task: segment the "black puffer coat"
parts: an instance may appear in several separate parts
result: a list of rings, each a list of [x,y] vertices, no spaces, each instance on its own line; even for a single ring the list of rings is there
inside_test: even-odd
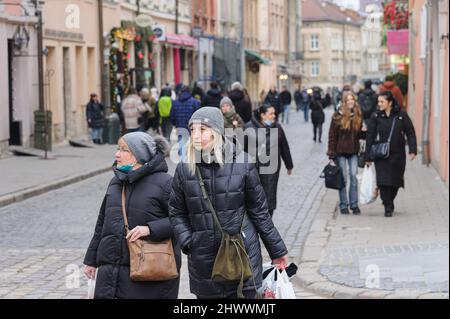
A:
[[[325,121],[325,114],[321,102],[314,100],[311,104],[311,115],[312,123],[315,125],[319,125],[324,123]]]
[[[92,100],[88,103],[86,110],[86,117],[88,122],[88,126],[91,128],[102,128],[105,126],[105,122],[104,107],[103,105]]]
[[[294,168],[292,157],[287,139],[283,129],[278,123],[274,123],[271,128],[263,126],[254,116],[251,122],[246,125],[246,129],[251,129],[248,131],[248,143],[245,144],[245,150],[254,158],[256,158],[257,167],[261,183],[265,191],[268,202],[269,210],[275,210],[277,206],[277,191],[279,178],[281,167],[281,159],[285,163],[286,169],[290,170]],[[276,161],[277,165],[274,172],[269,174],[264,173],[270,164],[273,164],[273,161]],[[271,136],[270,129],[278,129],[278,140],[275,140],[274,136]],[[267,156],[263,157],[260,156],[261,152],[265,152],[270,149],[270,153],[262,153],[265,154],[270,154],[270,161],[272,162],[267,163]],[[257,133],[257,129],[264,129],[267,131],[263,139]],[[254,145],[258,145],[258,147],[255,153]]]
[[[237,150],[222,168],[216,164],[199,164],[206,188],[213,203],[225,232],[234,235],[240,232],[242,220],[244,219],[243,236],[246,250],[250,258],[256,283],[259,288],[262,281],[262,258],[259,235],[273,260],[287,255],[287,249],[269,215],[265,193],[260,183],[256,167],[252,164],[246,163],[245,158],[249,155]],[[187,164],[181,163],[177,168],[173,183],[173,189],[169,204],[170,218],[181,247],[184,253],[188,255],[190,287],[192,293],[203,298],[224,298],[236,295],[237,289],[237,284],[225,284],[217,283],[211,280],[213,266],[221,239],[220,231],[214,223],[213,216],[203,196],[197,177],[190,172]],[[244,291],[255,291],[253,280],[249,279],[244,285]],[[232,147],[228,141],[227,149]]]
[[[129,253],[125,237],[124,222],[121,206],[121,198],[122,186],[126,184],[126,203],[130,229],[140,226],[149,225],[151,232],[150,239],[154,241],[161,241],[172,237],[173,233],[168,214],[168,201],[170,196],[172,180],[171,176],[167,174],[168,168],[163,154],[158,153],[151,161],[138,170],[125,174],[114,168],[115,175],[110,184],[101,208],[94,235],[84,259],[84,264],[98,268],[96,285],[95,298],[104,299],[178,299],[179,279],[161,282],[134,282],[130,280]],[[175,256],[179,270],[181,266],[181,251],[174,237],[173,239]]]
[[[222,92],[218,89],[210,89],[204,97],[202,101],[202,107],[208,107],[206,106],[220,108],[220,103],[222,99]]]
[[[232,90],[234,91],[230,91],[228,96],[232,101],[236,111],[245,123],[246,123],[251,120],[252,114],[252,104],[248,97],[247,97],[243,91],[239,90]]]
[[[379,133],[380,142],[387,142],[388,140],[394,119],[397,118],[396,125],[393,134],[390,150],[390,156],[388,159],[376,160],[375,164],[377,175],[377,186],[405,187],[404,176],[406,165],[406,140],[407,140],[410,154],[417,154],[417,142],[415,130],[412,122],[408,114],[399,107],[395,107],[392,111],[389,117],[384,111],[377,111],[371,118],[368,127],[365,161],[370,161],[370,148],[375,142]]]

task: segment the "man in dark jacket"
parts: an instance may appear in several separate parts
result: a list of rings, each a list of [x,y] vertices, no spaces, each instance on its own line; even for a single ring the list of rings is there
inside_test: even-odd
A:
[[[87,105],[86,113],[87,121],[88,125],[91,130],[91,136],[94,144],[103,144],[103,130],[105,123],[104,106],[100,103],[98,94],[93,93],[90,98],[90,102]]]
[[[252,104],[248,96],[245,95],[243,86],[238,81],[232,85],[232,89],[229,93],[228,96],[232,101],[235,107],[236,111],[245,123],[250,122],[252,115]]]
[[[299,88],[295,91],[294,96],[294,100],[296,105],[296,109],[298,113],[302,107],[302,102],[303,98],[302,97],[302,93],[300,88]]]
[[[207,106],[220,108],[220,103],[222,99],[222,93],[219,88],[217,82],[212,82],[210,85],[210,89],[206,94],[203,99],[202,103],[202,107],[203,107]]]
[[[365,87],[365,89],[359,93],[358,100],[360,106],[363,113],[364,121],[367,125],[369,120],[374,112],[376,112],[377,108],[378,101],[378,97],[375,91],[372,90],[372,81],[369,80],[364,83]]]
[[[265,104],[272,106],[275,108],[277,119],[282,112],[282,108],[280,100],[280,95],[277,90],[276,85],[272,86],[269,92],[266,97],[265,102]]]
[[[292,96],[286,86],[284,86],[283,89],[282,93],[280,95],[280,102],[282,113],[282,123],[289,124],[289,116],[290,106],[292,102]]]
[[[170,122],[177,130],[179,149],[178,155],[183,159],[186,157],[185,148],[189,134],[189,130],[188,125],[190,119],[195,112],[201,107],[200,103],[197,99],[193,98],[188,87],[183,85],[180,89],[179,98],[173,104],[170,115]]]

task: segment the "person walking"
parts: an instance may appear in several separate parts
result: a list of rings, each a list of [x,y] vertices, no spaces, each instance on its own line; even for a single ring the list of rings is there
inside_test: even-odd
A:
[[[267,95],[265,100],[265,104],[274,107],[276,116],[276,120],[278,120],[282,112],[282,106],[280,100],[280,95],[275,85],[273,85],[269,91]]]
[[[295,91],[294,95],[294,99],[296,106],[296,111],[299,112],[302,108],[302,102],[303,98],[302,96],[302,92],[300,88],[299,88]]]
[[[262,282],[262,254],[259,240],[260,236],[274,265],[284,270],[288,261],[286,247],[269,214],[266,198],[255,165],[247,161],[248,156],[231,141],[224,137],[224,120],[219,108],[204,107],[194,113],[190,121],[191,138],[189,142],[187,160],[179,164],[175,173],[169,205],[169,211],[171,222],[183,252],[188,255],[188,264],[191,292],[200,299],[235,299],[239,298],[255,299]],[[235,235],[242,239],[245,252],[241,256],[249,261],[252,272],[251,278],[242,282],[214,281],[212,275],[216,257],[224,234]]]
[[[364,84],[365,85],[365,89],[360,92],[358,97],[358,101],[361,107],[361,109],[363,113],[364,123],[367,125],[371,117],[376,111],[377,110],[378,98],[377,94],[372,89],[372,82],[371,80],[367,80]]]
[[[245,150],[255,159],[260,179],[268,201],[268,208],[272,217],[277,206],[277,194],[279,177],[281,169],[281,164],[283,159],[289,177],[292,173],[294,167],[289,145],[284,131],[280,124],[276,122],[275,110],[274,106],[266,105],[259,108],[251,122],[246,124],[246,133],[249,132],[248,137],[248,143],[245,144]],[[269,161],[266,157],[270,156]],[[273,167],[274,163],[278,166]]]
[[[378,98],[378,110],[369,121],[366,144],[367,144],[365,158],[368,166],[375,162],[375,166],[377,175],[377,183],[382,201],[385,208],[385,217],[392,217],[395,210],[395,206],[394,202],[397,196],[399,189],[405,187],[404,175],[406,168],[406,147],[405,136],[407,141],[409,150],[409,157],[412,162],[417,157],[417,140],[414,126],[407,112],[403,110],[396,100],[392,92],[384,91]],[[378,142],[384,143],[390,142],[389,158],[375,159],[371,157],[371,147]]]
[[[292,95],[289,91],[286,86],[283,86],[283,90],[280,95],[280,101],[282,114],[281,112],[282,122],[282,123],[289,124],[289,118],[290,108],[292,101]]]
[[[341,214],[347,215],[350,214],[349,207],[354,215],[360,215],[357,174],[358,168],[358,155],[360,151],[360,139],[364,139],[363,126],[363,117],[361,109],[357,102],[356,96],[352,92],[347,92],[343,97],[342,104],[333,117],[329,132],[329,136],[328,155],[330,159],[338,164],[346,180],[345,187],[339,191],[340,204],[339,205]],[[350,179],[349,193],[347,193],[348,179]]]
[[[220,104],[220,108],[224,117],[224,121],[225,129],[230,128],[234,129],[238,129],[239,128],[244,129],[245,125],[245,124],[241,117],[236,113],[234,105],[232,103],[231,99],[227,97],[225,97],[221,100]]]
[[[316,99],[313,99],[311,103],[311,116],[313,127],[314,135],[313,139],[315,143],[316,142],[322,143],[322,138],[323,124],[325,121],[325,114],[323,108],[323,107],[320,101]]]
[[[125,128],[125,134],[140,131],[142,131],[140,120],[141,117],[147,110],[139,95],[137,94],[137,90],[134,88],[129,88],[128,95],[123,102],[121,108],[124,116]]]
[[[309,121],[309,114],[310,110],[311,98],[310,93],[309,95],[308,90],[304,89],[302,92],[302,107],[304,114],[304,119],[307,124]]]
[[[103,144],[103,131],[105,124],[105,119],[104,106],[100,103],[99,96],[95,93],[90,95],[90,100],[86,108],[86,114],[88,126],[91,130],[91,137],[94,144]]]
[[[173,102],[171,96],[171,90],[166,89],[162,91],[161,96],[158,101],[156,113],[158,118],[160,119],[160,125],[162,134],[167,141],[170,141],[171,134],[173,127],[170,120],[171,111]]]
[[[243,120],[246,123],[251,120],[252,112],[252,105],[250,99],[245,95],[243,86],[240,82],[236,82],[232,84],[231,90],[228,94],[228,96],[232,101],[235,107],[236,111]]]
[[[95,293],[94,299],[177,299],[178,295],[180,279],[155,282],[139,282],[130,280],[130,256],[127,241],[134,242],[139,239],[148,239],[154,242],[161,242],[172,238],[174,254],[178,271],[181,267],[181,252],[169,220],[168,203],[170,197],[172,181],[171,176],[167,174],[168,170],[164,155],[164,145],[147,134],[142,132],[126,134],[119,141],[119,147],[115,157],[116,161],[113,167],[114,176],[109,185],[101,207],[93,236],[84,259],[84,273],[90,279],[96,278]],[[127,217],[131,231],[127,235],[124,226],[125,221],[121,210],[122,202],[122,192],[125,192],[125,202]]]
[[[171,123],[177,130],[179,149],[178,153],[182,160],[186,155],[186,145],[188,141],[189,137],[189,121],[192,116],[201,106],[200,102],[191,95],[189,87],[185,86],[181,86],[178,91],[180,91],[178,100],[174,102],[171,110],[170,119]]]
[[[220,108],[220,103],[222,99],[222,93],[217,82],[211,82],[210,84],[210,88],[204,97],[202,101],[202,107],[203,107],[207,106]]]
[[[404,97],[399,87],[395,84],[393,75],[387,75],[384,82],[380,85],[379,90],[380,94],[389,91],[392,93],[397,103],[401,108],[405,108],[404,101]]]

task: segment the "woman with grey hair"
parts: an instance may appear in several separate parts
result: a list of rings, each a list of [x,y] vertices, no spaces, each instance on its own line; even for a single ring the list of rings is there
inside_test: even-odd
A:
[[[173,233],[168,214],[168,203],[171,191],[172,177],[167,174],[168,170],[164,154],[165,145],[161,139],[156,140],[146,133],[138,132],[125,135],[119,141],[119,146],[115,157],[116,161],[113,167],[115,177],[111,180],[102,204],[92,240],[85,256],[84,263],[86,267],[84,272],[89,279],[96,278],[95,299],[177,299],[179,287],[179,278],[172,280],[156,282],[135,282],[130,279],[130,259],[127,240],[133,242],[141,238],[147,238],[154,242],[161,242],[172,238],[175,258],[179,272],[181,265],[181,253]],[[124,219],[122,212],[122,191],[125,191],[125,204],[130,232],[126,235]]]
[[[288,260],[286,247],[269,214],[266,197],[260,182],[255,165],[247,160],[248,156],[232,142],[224,137],[224,119],[219,108],[204,107],[194,113],[189,123],[191,137],[189,142],[186,161],[178,165],[173,182],[173,188],[169,204],[170,219],[183,252],[188,255],[188,263],[191,292],[201,299],[220,299],[255,298],[262,282],[262,256],[259,238],[260,236],[275,266],[284,269]],[[253,274],[245,279],[240,275],[240,282],[219,280],[213,276],[215,260],[225,234],[232,236],[239,236],[243,243],[238,246],[246,251],[241,251],[241,260],[247,260]],[[244,267],[242,264],[239,270],[243,271]]]

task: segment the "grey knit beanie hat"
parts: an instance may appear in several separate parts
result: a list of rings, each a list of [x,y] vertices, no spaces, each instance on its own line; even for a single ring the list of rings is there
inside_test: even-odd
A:
[[[220,104],[220,108],[221,107],[226,104],[227,104],[233,107],[234,106],[232,101],[229,97],[225,97],[221,100]]]
[[[203,124],[209,127],[217,132],[223,136],[225,132],[224,125],[224,120],[222,112],[218,108],[214,107],[204,107],[201,108],[193,114],[189,122],[189,127],[195,123]]]
[[[156,143],[153,137],[146,133],[140,132],[136,132],[134,133],[130,133],[123,136],[124,140],[137,160],[141,164],[145,164],[151,161],[151,159],[155,156],[157,152],[157,148]]]

